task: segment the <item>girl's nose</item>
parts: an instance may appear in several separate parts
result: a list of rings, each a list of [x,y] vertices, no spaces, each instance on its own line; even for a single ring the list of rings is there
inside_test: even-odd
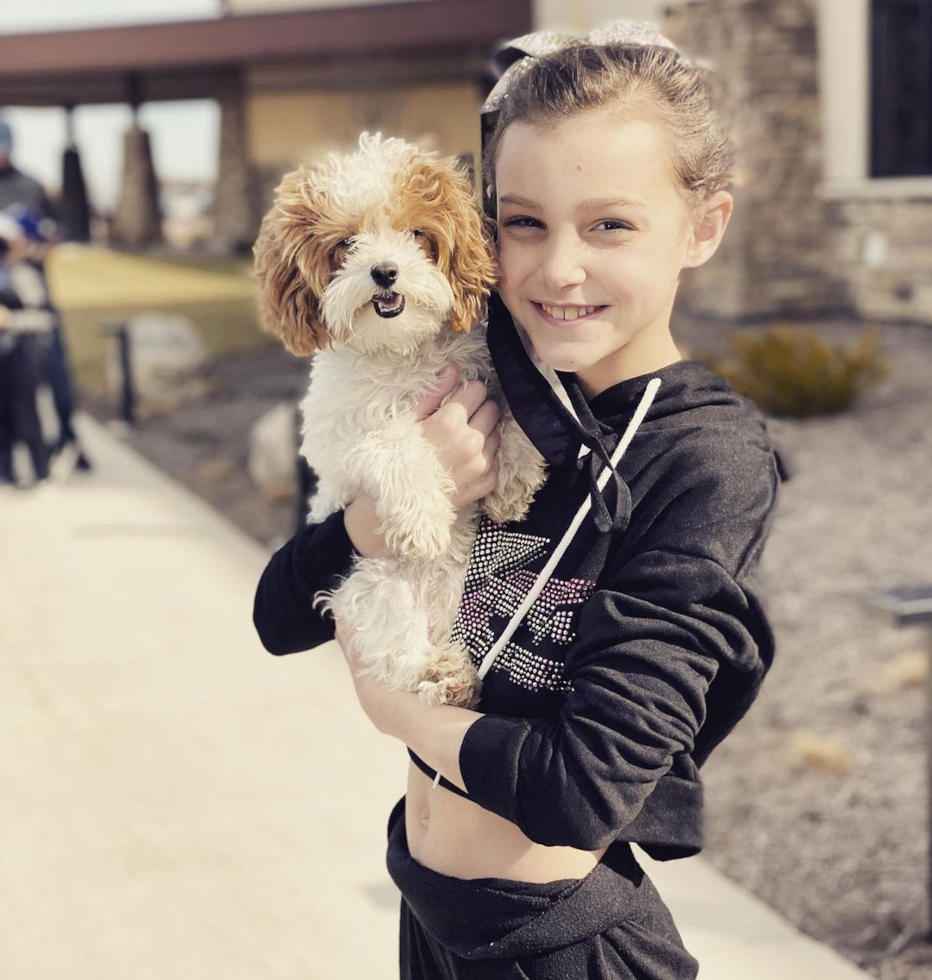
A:
[[[546,286],[555,290],[559,290],[579,285],[586,280],[586,272],[580,242],[568,236],[554,236],[547,245],[539,269],[539,274]]]

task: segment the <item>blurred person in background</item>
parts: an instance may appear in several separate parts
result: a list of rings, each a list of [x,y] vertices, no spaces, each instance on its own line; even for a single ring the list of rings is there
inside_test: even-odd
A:
[[[25,259],[39,271],[48,306],[54,316],[54,323],[48,336],[47,367],[59,428],[53,452],[53,465],[57,475],[65,476],[75,467],[84,470],[90,469],[90,464],[78,441],[72,422],[75,399],[60,316],[51,304],[45,270],[45,261],[58,236],[56,213],[41,183],[13,166],[12,154],[14,142],[12,129],[5,119],[0,118],[0,210],[11,214],[25,232],[29,247]]]
[[[38,405],[38,394],[41,383],[47,383],[50,339],[56,320],[41,273],[29,260],[30,243],[23,226],[8,214],[0,213],[0,483],[17,484],[13,463],[13,446],[19,442],[24,443],[31,457],[34,485],[47,481],[50,471],[50,452],[43,435]]]

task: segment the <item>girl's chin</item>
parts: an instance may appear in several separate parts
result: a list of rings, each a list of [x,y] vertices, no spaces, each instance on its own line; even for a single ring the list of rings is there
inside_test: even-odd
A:
[[[552,352],[543,351],[537,350],[538,356],[545,365],[555,371],[563,373],[575,373],[591,366],[589,360],[583,360],[578,357],[573,357]]]
[[[576,371],[594,362],[598,357],[594,355],[586,356],[590,352],[584,349],[587,345],[572,340],[561,342],[554,342],[553,338],[542,336],[540,332],[529,330],[528,335],[539,359],[549,367],[557,371],[570,372]]]

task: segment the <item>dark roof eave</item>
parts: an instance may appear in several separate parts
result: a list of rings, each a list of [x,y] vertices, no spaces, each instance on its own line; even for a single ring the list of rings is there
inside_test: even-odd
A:
[[[212,67],[247,66],[320,56],[329,58],[363,54],[382,55],[439,48],[474,49],[529,30],[532,0],[410,0],[408,2],[225,17],[208,20],[0,36],[0,82],[20,78],[187,69],[203,71]]]

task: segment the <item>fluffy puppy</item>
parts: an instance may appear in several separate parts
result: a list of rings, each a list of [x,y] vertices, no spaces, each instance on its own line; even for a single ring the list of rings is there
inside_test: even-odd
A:
[[[454,363],[464,381],[480,378],[499,396],[480,320],[494,279],[494,261],[468,180],[450,159],[440,159],[398,139],[362,134],[357,152],[328,159],[285,175],[254,247],[264,323],[294,354],[314,354],[309,389],[303,403],[302,453],[319,477],[308,520],[316,524],[366,491],[373,495],[392,559],[356,558],[351,572],[334,591],[314,597],[351,630],[364,669],[392,688],[417,691],[426,703],[476,704],[480,680],[465,648],[448,640],[462,592],[480,508],[496,522],[521,519],[544,477],[544,461],[506,410],[500,419],[499,488],[478,504],[456,511],[451,502],[453,483],[420,429],[413,404],[436,385],[437,372]]]

